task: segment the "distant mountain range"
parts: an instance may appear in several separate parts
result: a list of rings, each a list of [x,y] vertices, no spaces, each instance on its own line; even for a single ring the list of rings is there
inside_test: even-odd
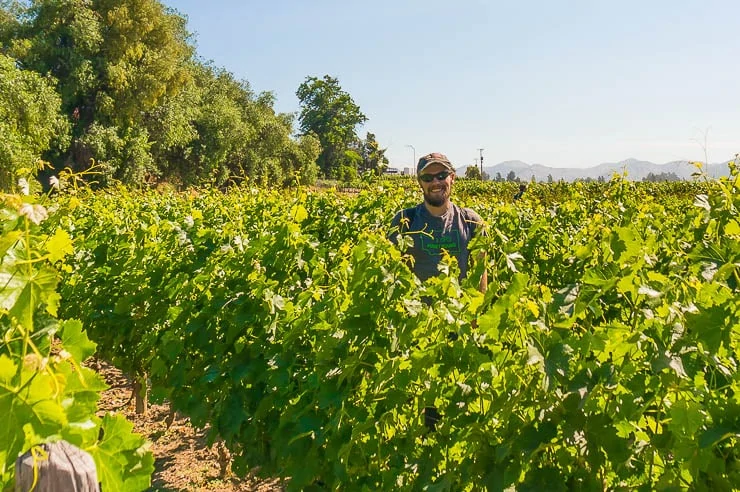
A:
[[[585,168],[555,168],[537,164],[528,164],[518,160],[502,162],[493,166],[484,167],[484,172],[488,174],[491,179],[495,179],[498,172],[504,180],[512,170],[521,181],[529,181],[534,177],[538,181],[547,181],[550,175],[554,181],[562,180],[571,181],[590,178],[597,179],[601,176],[608,181],[614,173],[627,173],[627,179],[634,181],[641,181],[651,173],[655,175],[672,173],[684,180],[692,180],[692,174],[700,171],[688,161],[676,161],[660,164],[631,158],[615,163],[603,163],[593,167]],[[729,175],[728,162],[710,164],[706,170],[709,177],[716,178]],[[467,166],[456,169],[459,175],[464,176]]]

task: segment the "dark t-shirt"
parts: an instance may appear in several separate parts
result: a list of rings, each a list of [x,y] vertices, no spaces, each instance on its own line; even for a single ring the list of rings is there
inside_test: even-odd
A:
[[[456,257],[461,273],[461,278],[467,275],[469,254],[468,245],[478,227],[482,227],[482,220],[478,214],[469,208],[462,208],[453,204],[443,216],[437,217],[431,215],[423,203],[397,213],[392,220],[390,239],[397,244],[397,233],[408,234],[413,240],[413,245],[408,252],[415,259],[413,269],[418,278],[423,281],[439,273],[438,266],[444,250]]]

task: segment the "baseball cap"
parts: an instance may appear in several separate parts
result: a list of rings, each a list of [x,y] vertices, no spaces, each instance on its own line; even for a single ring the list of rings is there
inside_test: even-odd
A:
[[[443,154],[434,152],[423,156],[419,160],[417,166],[417,175],[420,175],[426,168],[432,164],[437,163],[441,164],[454,173],[455,169],[447,157]]]

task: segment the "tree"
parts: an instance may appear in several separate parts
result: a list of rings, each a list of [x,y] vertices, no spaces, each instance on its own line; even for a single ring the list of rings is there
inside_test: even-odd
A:
[[[195,69],[196,85],[202,89],[198,96],[197,109],[193,116],[194,138],[179,151],[179,160],[185,164],[179,172],[184,183],[208,183],[218,186],[241,183],[245,178],[262,185],[281,185],[298,181],[302,183],[312,182],[316,177],[315,161],[319,153],[319,144],[315,137],[305,136],[296,141],[291,139],[292,127],[292,116],[283,114],[276,114],[273,108],[274,98],[270,92],[255,94],[251,89],[248,82],[238,80],[228,71],[207,65],[200,65]]]
[[[24,7],[18,0],[0,0],[0,48],[3,48],[3,40],[10,39],[10,33],[14,32],[18,29],[20,15],[23,11]]]
[[[32,0],[19,7],[17,3],[12,13],[14,19],[10,27],[2,31],[3,41],[8,45],[8,51],[27,69],[54,76],[57,82],[57,90],[63,99],[62,111],[70,117],[76,108],[75,121],[82,119],[91,122],[90,111],[93,107],[89,103],[100,85],[100,54],[103,42],[103,28],[100,15],[91,2],[80,0]]]
[[[512,181],[518,181],[518,180],[514,171],[512,170],[507,174],[506,181],[514,182]]]
[[[324,176],[333,176],[341,165],[349,165],[345,153],[358,139],[356,127],[365,123],[367,119],[354,102],[349,94],[342,90],[338,80],[326,74],[322,79],[309,76],[299,87],[296,93],[300,103],[299,126],[301,135],[314,134],[320,141],[322,148],[318,161],[319,166]]]
[[[387,149],[382,149],[376,139],[375,133],[367,132],[365,140],[360,141],[360,155],[362,159],[362,162],[360,166],[362,171],[369,171],[376,175],[382,174],[389,162],[388,158],[384,156]]]
[[[468,166],[466,169],[465,174],[465,178],[470,179],[480,180],[481,179],[481,175],[480,170],[477,166]]]
[[[191,77],[187,62],[192,56],[195,48],[189,43],[190,35],[186,29],[186,19],[168,10],[157,0],[98,0],[105,30],[103,49],[106,53],[105,75],[110,87],[110,95],[116,102],[116,119],[121,122],[135,122],[139,111],[146,111],[159,105],[166,96],[177,94]]]
[[[332,147],[317,139],[319,132],[306,132],[296,140],[293,136],[294,115],[275,113],[272,93],[254,94],[247,81],[236,80],[232,74],[196,60],[184,18],[155,0],[0,0],[0,51],[11,54],[17,66],[29,72],[48,76],[60,97],[62,118],[70,122],[72,137],[54,153],[37,149],[58,169],[70,166],[73,170],[86,169],[93,158],[103,171],[95,178],[102,186],[117,181],[132,185],[152,184],[163,178],[177,185],[222,185],[238,183],[247,178],[261,184],[312,183],[318,174],[316,163],[321,150],[331,150],[337,164],[348,166],[356,173],[359,161],[345,153],[357,139],[352,125],[349,135],[336,130],[327,141],[342,143]],[[329,109],[356,109],[355,120],[363,123],[365,118],[343,92],[331,95],[339,101]],[[384,148],[368,152],[368,158],[382,165]],[[32,131],[40,132],[59,120],[51,116]],[[318,82],[329,88],[335,88],[329,79]],[[70,132],[61,130],[55,134],[63,137]],[[39,99],[47,93],[40,90]],[[12,103],[0,109],[11,109]]]
[[[90,156],[107,165],[109,177],[128,182],[141,182],[145,175],[156,171],[152,154],[151,117],[161,105],[181,92],[191,76],[189,62],[195,49],[189,44],[190,35],[185,29],[185,19],[169,10],[156,0],[32,0],[24,2],[25,8],[4,11],[4,16],[13,15],[12,22],[4,18],[0,23],[0,41],[25,69],[55,76],[62,101],[62,111],[73,123],[73,146],[54,159],[56,167],[88,167]],[[127,148],[130,152],[92,155],[93,147],[98,152]]]
[[[643,181],[650,182],[675,181],[679,181],[682,179],[673,172],[662,172],[657,174],[650,172],[647,176],[643,178]]]
[[[362,157],[354,150],[349,149],[345,150],[338,162],[338,166],[333,171],[331,177],[343,182],[349,183],[355,180],[358,175],[358,169],[362,162]]]
[[[53,89],[53,82],[43,78],[38,74],[31,71],[18,69],[14,59],[0,54],[0,136],[0,190],[12,191],[18,178],[30,179],[40,168],[39,162],[43,154],[53,146],[66,146],[69,140],[69,126],[67,121],[60,113],[61,98]]]
[[[312,135],[307,135],[299,138],[297,142],[287,148],[284,157],[286,161],[291,167],[290,171],[287,175],[288,181],[286,184],[294,184],[309,185],[314,183],[318,177],[319,173],[319,169],[316,161],[321,151],[321,147],[320,143],[316,137]]]
[[[152,142],[151,151],[159,176],[175,184],[194,184],[199,181],[193,179],[199,174],[194,167],[194,147],[199,135],[196,123],[201,115],[206,88],[199,84],[201,80],[197,74],[202,71],[200,62],[192,62],[190,69],[193,74],[193,80],[187,83],[178,94],[164,97],[161,104],[145,113],[143,117],[150,138]]]

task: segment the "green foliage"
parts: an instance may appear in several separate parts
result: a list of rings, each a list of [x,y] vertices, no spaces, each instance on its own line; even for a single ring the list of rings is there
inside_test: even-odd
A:
[[[482,180],[482,176],[480,170],[477,166],[468,166],[466,169],[464,177],[468,179]]]
[[[3,33],[14,56],[21,61],[24,67],[42,74],[51,74],[57,79],[57,89],[63,100],[63,113],[70,116],[74,107],[84,106],[86,94],[97,89],[99,84],[97,79],[95,58],[103,43],[102,26],[91,2],[76,0],[36,0],[25,3],[24,8],[12,13],[15,18],[14,29]],[[88,111],[84,111],[83,118],[89,117]]]
[[[672,181],[679,181],[680,179],[675,173],[671,172],[667,173],[663,172],[655,174],[650,171],[647,176],[643,178],[643,181],[653,182]]]
[[[47,119],[31,126],[33,142],[16,142],[15,135],[27,136],[28,130],[11,128],[6,146],[12,146],[13,159],[22,161],[45,152],[57,172],[68,167],[75,171],[87,170],[94,160],[106,171],[98,180],[102,186],[119,182],[138,187],[166,179],[177,185],[234,185],[248,179],[266,186],[313,182],[317,175],[315,162],[318,154],[313,136],[293,140],[292,117],[276,113],[271,93],[254,94],[246,81],[236,81],[232,74],[197,61],[185,19],[156,0],[35,0],[25,3],[0,3],[0,43],[28,73],[53,75],[61,102],[49,101],[51,89],[38,91],[40,101],[30,107]],[[60,110],[72,124],[73,141],[65,140],[68,130],[58,127],[63,118],[49,113]],[[59,149],[48,149],[52,142],[42,138],[50,127],[61,137]],[[8,86],[0,96],[9,100],[13,91]],[[15,103],[5,106],[14,111]],[[36,87],[27,87],[21,95]],[[38,109],[39,103],[50,106]]]
[[[153,170],[146,115],[179,93],[190,77],[187,62],[193,53],[182,17],[169,13],[157,0],[132,0],[124,2],[69,0],[35,0],[28,3],[26,8],[14,14],[16,22],[2,32],[3,40],[24,67],[42,74],[52,74],[57,80],[57,90],[62,99],[62,110],[73,123],[74,135],[80,138],[73,147],[64,149],[53,161],[57,171],[71,164],[73,169],[86,169],[90,164],[90,157],[111,167],[111,177],[142,185],[145,176]],[[110,130],[107,134],[123,141],[120,145],[105,145],[99,141],[101,127]]]
[[[356,152],[352,150],[346,150],[338,163],[337,167],[333,169],[331,177],[340,181],[347,183],[354,181],[357,177],[357,171],[358,167],[362,161],[362,157]]]
[[[97,163],[101,166],[101,174],[99,178],[99,183],[105,186],[110,185],[117,181],[128,183],[143,183],[146,177],[156,172],[151,154],[149,152],[150,144],[145,130],[130,129],[119,136],[118,127],[104,127],[94,122],[80,141],[93,155],[106,157]]]
[[[321,143],[322,151],[317,162],[324,176],[334,176],[336,169],[347,165],[345,153],[358,139],[356,131],[357,126],[363,124],[367,119],[350,95],[341,88],[338,79],[326,75],[321,79],[309,76],[298,88],[296,94],[300,103],[299,127],[302,135],[315,134]]]
[[[182,174],[186,183],[208,182],[216,185],[237,184],[246,178],[263,185],[281,185],[299,180],[305,183],[314,182],[316,175],[315,162],[318,150],[315,138],[307,136],[296,141],[290,138],[293,121],[286,115],[276,114],[273,108],[273,96],[269,93],[254,95],[246,81],[238,81],[228,72],[204,66],[198,70],[197,84],[202,90],[199,109],[193,121],[197,136],[188,144],[186,152],[190,161],[197,163],[188,174]]]
[[[190,36],[185,27],[185,19],[169,11],[158,0],[98,0],[95,5],[105,32],[102,48],[105,54],[101,77],[106,93],[115,104],[98,108],[114,123],[126,129],[139,121],[140,113],[152,110],[161,104],[165,97],[178,94],[191,76],[187,64],[193,53],[193,48],[188,42]]]
[[[740,481],[738,464],[740,421],[738,359],[740,252],[740,176],[735,169],[730,179],[704,183],[629,183],[617,177],[608,183],[532,184],[515,207],[510,201],[517,184],[460,180],[455,197],[459,204],[474,207],[491,227],[487,236],[474,239],[473,249],[486,252],[486,261],[473,263],[469,279],[459,283],[454,260],[443,262],[441,274],[422,285],[408,268],[405,253],[387,242],[387,225],[395,211],[417,201],[418,187],[412,179],[382,180],[354,196],[296,190],[292,195],[245,187],[227,194],[210,191],[188,196],[132,192],[90,195],[65,221],[79,251],[61,289],[61,312],[82,317],[102,353],[130,372],[148,372],[154,393],[229,445],[239,474],[259,465],[262,474],[286,476],[289,489],[302,490],[323,482],[327,488],[370,490],[438,488],[442,490],[643,489],[732,490]],[[443,415],[434,434],[424,427],[422,410],[432,405]],[[486,268],[490,286],[485,296],[477,292],[477,280]]]
[[[362,160],[360,167],[360,172],[370,172],[377,176],[381,175],[386,168],[389,162],[385,155],[386,149],[382,149],[376,139],[375,134],[367,132],[366,138],[360,142],[360,153]]]
[[[42,443],[63,439],[89,452],[96,461],[98,476],[105,490],[144,490],[149,486],[154,460],[144,440],[131,432],[132,426],[119,416],[105,416],[102,420],[96,416],[99,393],[107,387],[101,377],[80,364],[95,352],[96,345],[89,340],[78,320],[64,320],[57,317],[59,301],[57,264],[69,268],[63,262],[73,250],[71,239],[67,233],[49,224],[50,233],[41,232],[39,224],[47,219],[48,212],[42,205],[6,195],[0,204],[0,309],[0,413],[5,418],[0,433],[0,489],[11,489],[15,471],[14,464],[19,455]]]
[[[316,162],[321,150],[321,145],[317,138],[311,135],[306,135],[298,138],[298,141],[294,145],[290,145],[286,152],[285,161],[294,168],[288,172],[289,176],[294,177],[300,185],[311,185],[315,183],[319,175],[319,168]]]
[[[33,72],[17,68],[14,60],[0,53],[0,138],[0,190],[13,191],[18,178],[30,179],[41,166],[39,162],[44,152],[52,146],[62,146],[69,142],[69,128],[67,122],[59,113],[61,102],[50,82]]]
[[[13,31],[17,28],[17,20],[19,12],[21,12],[23,8],[22,4],[17,0],[0,0],[0,48],[4,45],[3,41],[9,38],[9,33]]]

